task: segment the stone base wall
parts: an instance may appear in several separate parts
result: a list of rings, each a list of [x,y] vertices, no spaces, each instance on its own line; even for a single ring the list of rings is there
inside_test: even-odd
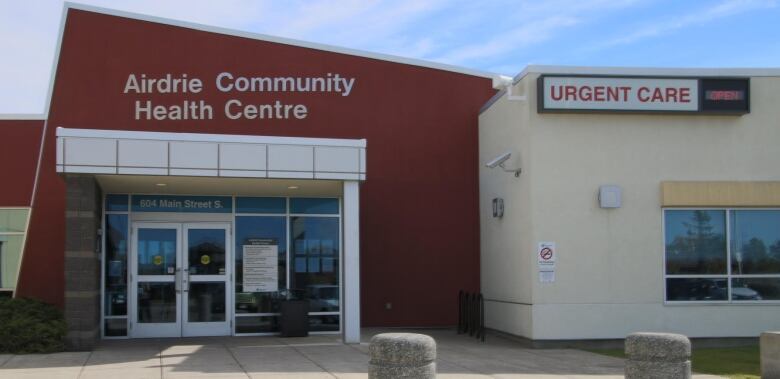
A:
[[[101,239],[98,234],[102,224],[102,195],[98,184],[93,176],[69,175],[65,178],[67,188],[65,217],[66,221],[65,272],[65,317],[68,329],[66,343],[68,350],[91,350],[100,338],[100,245]]]
[[[760,354],[761,378],[768,379],[776,379],[780,378],[780,331],[769,331],[761,334],[760,339]]]

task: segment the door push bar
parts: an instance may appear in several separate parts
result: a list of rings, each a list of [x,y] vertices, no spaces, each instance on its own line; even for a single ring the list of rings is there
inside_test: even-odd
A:
[[[190,286],[189,274],[189,270],[185,268],[177,268],[175,276],[175,288],[177,293],[189,292]]]

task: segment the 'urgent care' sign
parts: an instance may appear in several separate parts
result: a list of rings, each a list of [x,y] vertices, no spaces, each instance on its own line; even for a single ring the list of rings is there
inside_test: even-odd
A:
[[[696,113],[704,112],[713,113],[747,113],[747,79],[653,78],[564,76],[544,76],[539,77],[539,112],[572,112],[583,111],[610,112],[673,112]],[[711,103],[713,99],[717,101],[717,105]]]

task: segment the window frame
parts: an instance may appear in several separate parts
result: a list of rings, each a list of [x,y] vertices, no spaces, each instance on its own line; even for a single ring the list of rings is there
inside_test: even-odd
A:
[[[100,261],[100,319],[100,331],[101,339],[109,340],[114,339],[129,339],[130,329],[129,316],[130,308],[128,307],[125,315],[113,315],[109,316],[105,315],[106,273],[105,263],[107,258],[107,238],[106,234],[107,220],[107,215],[125,215],[127,218],[127,224],[126,235],[128,239],[127,244],[127,255],[126,259],[129,259],[132,237],[130,233],[132,226],[130,205],[131,207],[130,194],[120,193],[102,193],[101,206],[102,212],[100,228],[101,232],[100,239],[101,250]],[[106,319],[124,319],[126,327],[124,336],[111,336],[106,334]],[[107,201],[108,197],[113,195],[122,195],[127,196],[127,209],[118,211],[108,210]],[[131,272],[129,262],[125,263],[126,286],[127,290],[126,295],[126,300],[129,306],[130,280],[130,274]]]
[[[238,207],[234,206],[233,219],[234,228],[237,217],[249,217],[253,216],[270,217],[284,217],[287,237],[287,263],[286,278],[288,288],[290,284],[292,265],[291,261],[292,255],[292,230],[291,221],[293,217],[313,217],[334,218],[338,219],[339,251],[339,294],[340,298],[338,311],[318,312],[308,312],[308,316],[320,316],[337,315],[339,319],[339,329],[335,331],[309,331],[309,335],[330,335],[343,333],[344,327],[343,305],[344,291],[343,266],[343,196],[254,196],[258,197],[271,197],[286,198],[285,213],[238,213]],[[338,200],[338,214],[292,213],[291,198],[321,198]],[[233,329],[233,336],[278,336],[279,332],[261,332],[237,333],[237,319],[241,317],[280,317],[280,312],[238,313],[233,309],[234,324]],[[234,286],[233,295],[235,299],[235,279],[233,279]],[[244,196],[234,196],[234,205],[238,197]]]
[[[663,275],[662,286],[664,305],[685,306],[708,305],[750,305],[754,306],[771,305],[780,305],[780,300],[732,300],[732,280],[743,278],[775,278],[780,279],[780,273],[774,274],[733,274],[731,262],[732,253],[731,248],[732,242],[731,211],[780,211],[779,207],[669,207],[662,209],[661,217],[662,251],[662,271]],[[682,274],[667,274],[666,211],[698,211],[724,211],[725,220],[726,254],[726,274],[704,274],[698,275]],[[727,283],[727,300],[668,300],[667,280],[671,278],[683,279],[688,278],[693,279],[702,278],[725,279]]]
[[[21,250],[19,253],[19,260],[16,271],[16,280],[13,287],[2,287],[2,283],[0,281],[0,292],[11,292],[12,298],[16,298],[16,289],[18,286],[21,268],[23,262],[29,228],[32,210],[32,207],[10,206],[8,207],[0,207],[0,211],[22,210],[27,212],[23,231],[19,232],[4,232],[0,231],[0,235],[7,236],[22,236],[21,246]]]
[[[309,335],[337,335],[343,333],[345,328],[344,319],[344,237],[343,232],[344,208],[343,194],[339,195],[255,196],[223,195],[218,196],[230,196],[233,205],[231,213],[223,213],[230,218],[231,237],[235,237],[237,217],[266,216],[283,218],[287,235],[286,241],[288,266],[286,272],[288,286],[290,282],[291,226],[290,220],[294,217],[322,217],[338,219],[339,253],[338,259],[339,293],[339,311],[317,312],[309,312],[308,316],[327,316],[334,315],[339,317],[339,330],[327,331],[310,331]],[[128,315],[105,316],[105,294],[106,284],[105,277],[106,237],[106,233],[101,233],[100,298],[100,331],[101,339],[107,340],[114,339],[130,339],[129,308]],[[132,212],[132,196],[147,193],[130,193],[106,192],[102,194],[101,207],[102,211],[101,230],[106,231],[106,216],[110,214],[120,214],[128,216],[128,260],[133,238],[129,231],[137,220],[132,216],[140,212]],[[285,199],[285,213],[238,213],[237,201],[238,197],[256,197],[279,198]],[[291,198],[321,198],[337,200],[338,212],[334,214],[291,213]],[[280,332],[237,333],[238,317],[279,317],[279,312],[259,313],[235,313],[235,303],[229,313],[232,320],[231,331],[231,336],[278,336]],[[105,324],[107,319],[125,319],[127,327],[125,336],[106,336]],[[126,210],[114,211],[108,211],[106,202],[109,195],[127,195],[128,206]],[[232,287],[229,294],[235,302],[235,271],[231,277]],[[127,285],[129,295],[131,267],[128,263],[126,267],[128,280]],[[173,214],[181,214],[177,212],[162,212]],[[235,251],[231,259],[235,260]],[[28,213],[28,225],[30,218],[30,213]]]

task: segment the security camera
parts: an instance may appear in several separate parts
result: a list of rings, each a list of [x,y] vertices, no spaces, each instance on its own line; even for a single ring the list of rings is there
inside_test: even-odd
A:
[[[499,156],[490,161],[490,162],[486,163],[486,167],[491,168],[491,169],[500,166],[505,162],[511,157],[511,152],[507,152]]]
[[[519,177],[521,170],[520,168],[512,169],[507,169],[504,164],[512,155],[511,151],[506,153],[502,154],[490,161],[490,162],[486,163],[486,167],[493,169],[493,168],[500,167],[503,171],[508,172],[514,173],[515,177]]]

